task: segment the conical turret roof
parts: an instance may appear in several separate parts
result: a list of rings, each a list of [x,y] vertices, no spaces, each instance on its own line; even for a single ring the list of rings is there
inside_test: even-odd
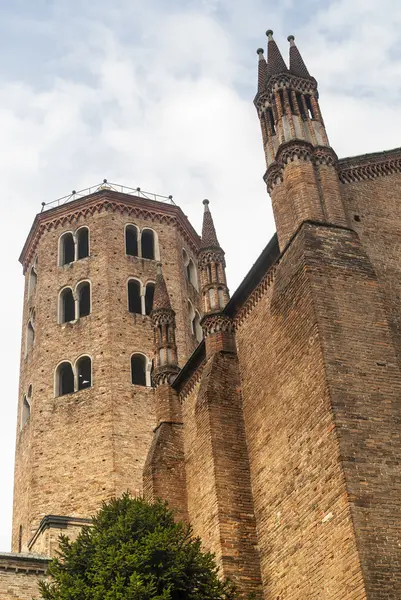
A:
[[[214,247],[220,247],[217,237],[212,217],[209,208],[209,200],[203,200],[204,208],[204,213],[202,231],[202,235],[201,248]]]
[[[155,288],[153,302],[153,310],[164,309],[168,309],[172,310],[170,299],[167,288],[162,271],[162,266],[159,262],[157,266],[157,271],[155,284]]]
[[[275,41],[273,38],[273,30],[267,30],[266,34],[268,38],[268,62],[267,60],[269,76],[274,75],[280,73],[287,72],[288,70],[287,66]]]
[[[294,41],[294,35],[287,36],[290,43],[289,57],[290,71],[293,74],[301,77],[310,78],[310,75],[301,55]]]

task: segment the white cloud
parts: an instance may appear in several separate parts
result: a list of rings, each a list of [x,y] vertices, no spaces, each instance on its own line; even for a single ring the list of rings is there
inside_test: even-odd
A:
[[[0,240],[7,290],[1,301],[2,322],[0,355],[4,382],[3,399],[0,409],[3,496],[1,501],[0,548],[7,551],[10,520],[15,411],[17,401],[22,277],[16,260],[40,203],[92,184],[104,178],[164,194],[171,194],[199,230],[202,213],[201,199],[208,196],[220,239],[227,255],[229,283],[234,290],[274,231],[270,206],[261,177],[265,168],[258,123],[252,100],[256,85],[256,48],[265,42],[264,31],[270,25],[276,30],[276,39],[287,54],[287,43],[282,35],[294,32],[311,72],[320,81],[321,103],[331,142],[339,155],[359,153],[400,145],[401,118],[394,105],[400,97],[401,58],[394,53],[400,41],[401,8],[392,1],[341,0],[315,4],[306,23],[304,3],[274,3],[219,0],[163,3],[120,0],[111,5],[100,0],[89,3],[59,0],[36,17],[29,13],[8,15],[15,36],[21,23],[20,54],[13,55],[13,72],[6,63],[0,63],[0,126],[3,150],[0,171],[3,192],[2,201],[3,234]],[[284,31],[285,22],[291,21],[291,30]]]

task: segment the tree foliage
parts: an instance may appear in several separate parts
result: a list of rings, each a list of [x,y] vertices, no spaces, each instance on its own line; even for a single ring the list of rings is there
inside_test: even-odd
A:
[[[105,503],[93,520],[93,526],[84,526],[76,541],[72,542],[65,536],[60,536],[60,555],[51,561],[49,568],[49,581],[39,583],[43,600],[233,600],[234,591],[230,583],[219,579],[213,555],[202,551],[199,538],[194,538],[190,527],[174,520],[172,511],[161,501],[151,504],[141,499],[134,499],[125,493],[121,498]]]

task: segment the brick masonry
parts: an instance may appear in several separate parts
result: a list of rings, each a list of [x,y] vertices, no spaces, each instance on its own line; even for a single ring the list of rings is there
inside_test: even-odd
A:
[[[264,179],[271,194],[279,242],[270,243],[226,307],[227,291],[211,305],[209,289],[224,283],[224,255],[215,235],[201,251],[200,240],[179,208],[106,190],[37,216],[21,256],[27,279],[24,305],[19,416],[23,395],[32,384],[32,410],[29,422],[17,431],[13,547],[53,554],[59,529],[44,526],[46,514],[87,519],[103,500],[126,491],[167,498],[180,517],[189,520],[205,548],[214,552],[222,574],[233,578],[240,591],[273,600],[398,600],[401,596],[400,554],[401,524],[401,337],[400,284],[401,224],[401,149],[339,160],[329,145],[318,101],[317,82],[296,62],[286,70],[270,31],[268,48],[273,59],[260,82],[255,102],[262,125],[267,167]],[[152,227],[158,233],[163,271],[176,319],[176,338],[180,371],[174,382],[162,374],[156,389],[131,386],[129,355],[139,350],[151,358],[154,352],[153,331],[149,317],[128,314],[125,287],[129,276],[154,281],[156,262],[124,255],[124,224]],[[54,399],[53,369],[63,359],[73,360],[87,352],[93,359],[93,388]],[[86,278],[92,282],[92,314],[70,325],[57,325],[57,295],[60,289]],[[83,224],[90,227],[91,255],[66,267],[57,267],[58,236]],[[188,298],[199,309],[199,294],[186,279],[182,250],[201,266],[205,340],[198,347],[190,328]],[[8,598],[30,599],[32,578],[8,568],[10,558],[0,558],[0,593],[10,590]],[[36,339],[26,358],[24,352],[25,326],[34,307]],[[35,295],[28,299],[28,272],[36,258],[38,278]],[[72,518],[66,526],[73,536],[77,530]],[[27,594],[18,591],[27,577]]]

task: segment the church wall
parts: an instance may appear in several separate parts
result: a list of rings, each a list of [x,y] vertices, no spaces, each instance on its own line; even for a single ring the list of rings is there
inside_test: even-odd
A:
[[[300,232],[278,264],[273,283],[268,275],[255,295],[259,300],[250,299],[249,313],[246,307],[238,315],[237,341],[242,381],[244,414],[265,596],[266,600],[311,600],[315,599],[362,600],[365,595],[344,477],[340,462],[340,450],[336,434],[314,300],[314,290],[309,276],[303,236]]]
[[[401,367],[401,263],[400,259],[401,253],[401,173],[394,174],[342,184],[342,192],[344,200],[353,228],[358,234],[379,279],[382,288],[384,301],[391,330],[393,343],[397,350],[398,363]]]
[[[38,587],[38,581],[43,578],[47,565],[47,561],[33,556],[28,556],[14,555],[6,553],[0,553],[0,600],[31,600],[38,597],[39,592]]]

